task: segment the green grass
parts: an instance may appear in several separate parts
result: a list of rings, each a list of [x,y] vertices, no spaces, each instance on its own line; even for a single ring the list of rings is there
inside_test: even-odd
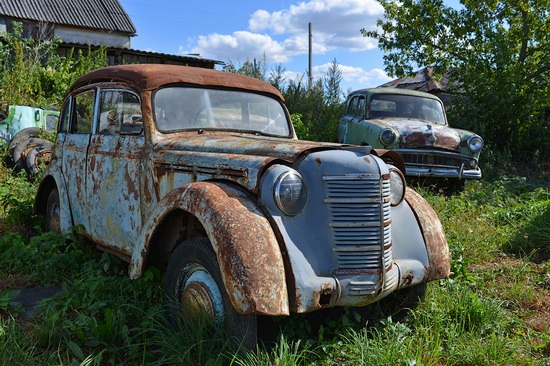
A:
[[[127,278],[127,265],[111,255],[97,251],[74,234],[67,237],[41,231],[39,221],[30,214],[35,183],[29,183],[25,178],[0,169],[0,200],[2,212],[0,231],[0,364],[43,365],[290,365],[549,365],[550,350],[550,198],[548,181],[537,181],[514,176],[493,181],[469,182],[464,192],[448,197],[426,191],[421,191],[441,217],[451,250],[453,278],[431,283],[424,301],[400,323],[385,318],[365,328],[358,326],[356,315],[350,311],[315,328],[306,316],[267,320],[268,327],[275,330],[269,343],[253,351],[235,351],[234,345],[220,338],[206,336],[201,328],[184,335],[174,332],[166,320],[162,304],[162,272],[154,268],[148,269],[141,280],[132,281]],[[26,286],[42,286],[61,283],[63,289],[57,296],[42,303],[42,313],[30,321],[21,319],[21,310],[13,301],[14,289]]]

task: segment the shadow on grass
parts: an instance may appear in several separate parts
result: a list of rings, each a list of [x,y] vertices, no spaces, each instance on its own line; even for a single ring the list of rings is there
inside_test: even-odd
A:
[[[533,260],[538,263],[545,261],[550,259],[550,201],[548,201],[545,208],[541,214],[535,216],[522,227],[511,241],[507,247],[503,248],[505,251],[522,256],[529,256]]]

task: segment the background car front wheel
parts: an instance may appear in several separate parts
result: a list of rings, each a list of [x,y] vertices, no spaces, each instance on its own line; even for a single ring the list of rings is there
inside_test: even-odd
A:
[[[167,299],[167,305],[169,320],[174,328],[186,332],[199,328],[212,336],[222,330],[238,345],[250,349],[254,349],[257,342],[257,317],[253,314],[239,314],[234,310],[224,285],[216,256],[208,239],[204,238],[195,238],[183,242],[174,250],[167,268],[164,288]]]

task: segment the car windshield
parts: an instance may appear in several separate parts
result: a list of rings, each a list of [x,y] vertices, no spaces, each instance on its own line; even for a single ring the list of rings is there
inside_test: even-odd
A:
[[[154,98],[154,104],[156,123],[159,130],[163,132],[171,132],[202,129],[242,131],[269,135],[289,137],[291,130],[283,106],[275,99],[262,95],[242,91],[200,88],[194,87],[178,87],[162,88],[156,92]]]
[[[437,124],[446,125],[445,115],[443,111],[442,103],[437,100],[416,96],[393,94],[378,94],[372,96],[369,107],[370,114],[370,118],[401,118],[414,119],[432,122]]]

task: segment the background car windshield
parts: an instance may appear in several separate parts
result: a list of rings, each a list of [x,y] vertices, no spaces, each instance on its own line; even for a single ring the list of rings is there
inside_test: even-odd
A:
[[[446,125],[442,104],[436,100],[415,96],[389,94],[373,95],[370,102],[370,118],[384,118],[388,117],[397,118],[404,118],[421,120],[443,125]]]
[[[155,94],[154,103],[156,122],[159,130],[165,132],[173,132],[194,129],[238,130],[286,137],[290,136],[290,127],[282,105],[274,99],[262,95],[232,90],[222,90],[186,87],[171,87],[158,90]]]

